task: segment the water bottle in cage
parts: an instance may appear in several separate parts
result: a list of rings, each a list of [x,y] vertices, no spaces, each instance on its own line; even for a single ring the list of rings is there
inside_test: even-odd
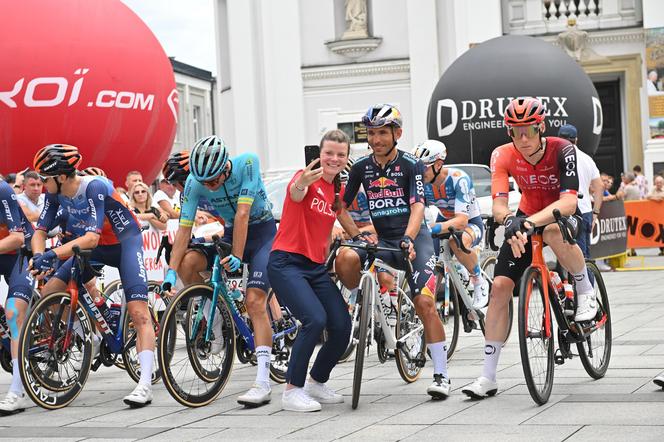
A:
[[[569,317],[573,317],[575,313],[575,309],[574,290],[572,285],[565,280],[563,284],[565,298],[564,305],[564,311],[565,315]]]
[[[563,283],[558,273],[550,270],[550,279],[553,287],[560,303],[564,311],[565,307],[565,300],[566,298]]]
[[[396,287],[389,291],[390,303],[391,305],[390,312],[387,316],[387,321],[388,325],[392,327],[396,325],[397,319],[397,314],[398,292]]]
[[[379,290],[380,294],[381,305],[384,318],[388,318],[391,312],[392,308],[391,300],[390,295],[388,288],[381,285]]]

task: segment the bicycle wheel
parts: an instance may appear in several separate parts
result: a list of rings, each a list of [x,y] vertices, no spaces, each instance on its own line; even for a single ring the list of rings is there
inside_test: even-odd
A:
[[[123,298],[124,294],[122,287],[121,280],[117,280],[113,281],[106,286],[103,293],[103,296],[106,301],[111,303],[114,301],[121,302]],[[113,364],[117,367],[123,370],[127,370],[121,353],[114,358]]]
[[[139,382],[141,373],[137,350],[136,346],[137,342],[137,334],[132,320],[126,308],[122,320],[124,346],[121,356],[126,370],[129,375],[135,382]],[[161,378],[156,352],[155,351],[151,379],[151,383],[156,384]],[[155,335],[156,342],[159,330],[157,317],[152,305],[148,302],[148,308]],[[174,345],[175,343],[172,339],[171,343]],[[170,351],[172,354],[172,347]]]
[[[277,383],[285,383],[292,346],[292,340],[289,345],[289,341],[284,334],[281,338],[274,339],[270,367],[270,378]],[[278,333],[287,330],[295,329],[291,333],[297,333],[299,327],[295,318],[287,309],[282,308],[281,313],[282,317],[277,320],[271,320],[272,326],[274,333]]]
[[[404,341],[403,345],[395,350],[395,359],[398,371],[403,380],[408,383],[416,381],[419,377],[424,364],[417,362],[425,359],[424,352],[426,348],[423,325],[420,319],[416,314],[415,307],[413,303],[403,290],[399,289],[398,304],[398,318],[395,331],[395,335],[397,340],[406,335],[421,327],[419,331],[412,334]]]
[[[545,311],[546,305],[542,277],[538,269],[534,267],[529,267],[522,278],[519,295],[519,315],[518,319],[520,352],[523,371],[530,395],[537,404],[542,405],[548,401],[552,389],[554,373],[554,345],[553,322],[552,316],[548,331],[546,330],[545,317]]]
[[[165,387],[174,399],[185,406],[196,407],[207,405],[217,398],[225,386],[231,374],[236,345],[233,320],[224,302],[219,300],[215,313],[216,318],[213,322],[213,335],[210,340],[204,339],[213,291],[210,286],[203,284],[194,284],[183,289],[171,300],[163,316],[158,339],[158,361]]]
[[[447,355],[448,362],[452,357],[456,348],[460,331],[460,316],[457,291],[452,283],[449,284],[449,303],[447,315],[445,314],[444,297],[444,274],[438,273],[436,280],[436,294],[439,290],[443,290],[443,300],[438,309],[438,313],[444,328],[445,335],[445,339],[448,344]]]
[[[369,279],[365,277],[365,283],[358,292],[357,296],[360,300],[361,304],[359,314],[360,318],[359,325],[358,340],[356,350],[354,370],[352,390],[352,409],[356,409],[358,405],[361,387],[364,360],[367,349],[367,343],[370,314],[374,313],[370,311],[371,303],[371,299],[373,295],[372,285]]]
[[[360,309],[358,303],[354,302],[350,303],[350,299],[349,302],[350,308],[349,313],[351,317],[351,331],[348,344],[344,352],[339,359],[339,362],[344,362],[350,359],[354,352],[356,348],[356,344],[359,336],[359,315]]]
[[[92,356],[92,339],[94,326],[80,303],[76,306],[73,328],[67,339],[67,324],[69,316],[71,298],[69,293],[57,292],[44,297],[37,302],[26,319],[20,336],[18,358],[20,375],[27,394],[37,405],[47,409],[58,409],[69,405],[81,392],[89,374]]]
[[[587,267],[594,277],[595,293],[598,306],[597,314],[592,323],[598,328],[588,336],[584,342],[577,343],[577,348],[583,365],[587,373],[594,379],[599,379],[604,376],[608,367],[610,359],[612,346],[612,331],[610,311],[608,295],[606,289],[601,273],[594,263],[587,261]]]
[[[489,285],[489,292],[491,293],[494,275],[495,266],[498,258],[494,256],[489,256],[481,263],[481,268],[484,277],[488,279]],[[512,330],[514,312],[513,299],[510,299],[508,306],[508,321],[506,333],[503,343],[503,347],[507,342]],[[481,318],[479,322],[481,331],[485,336],[485,320]]]

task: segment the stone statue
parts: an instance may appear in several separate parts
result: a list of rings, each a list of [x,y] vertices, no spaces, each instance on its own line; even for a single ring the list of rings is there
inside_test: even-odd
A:
[[[351,39],[368,38],[367,17],[367,4],[366,0],[345,0],[345,18],[347,27],[341,38],[344,39]]]
[[[589,34],[585,31],[579,30],[577,26],[576,19],[569,17],[567,25],[567,29],[559,34],[557,38],[557,42],[568,54],[578,62],[582,61],[587,62],[591,61],[596,62],[604,61],[605,58],[594,51],[590,45],[588,40]]]

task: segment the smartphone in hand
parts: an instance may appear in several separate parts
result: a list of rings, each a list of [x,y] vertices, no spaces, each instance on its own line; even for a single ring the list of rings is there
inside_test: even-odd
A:
[[[311,162],[320,157],[320,149],[319,145],[307,145],[304,147],[305,159],[305,166],[308,166]]]

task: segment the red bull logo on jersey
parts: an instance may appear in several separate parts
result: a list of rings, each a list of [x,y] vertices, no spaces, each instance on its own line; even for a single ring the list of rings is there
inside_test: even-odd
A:
[[[388,187],[396,187],[399,185],[393,180],[385,177],[381,177],[377,179],[369,182],[369,188],[378,188],[382,189]]]
[[[404,197],[404,192],[402,188],[400,188],[395,191],[385,188],[377,192],[374,192],[370,190],[367,192],[369,200],[370,199],[391,198]]]

